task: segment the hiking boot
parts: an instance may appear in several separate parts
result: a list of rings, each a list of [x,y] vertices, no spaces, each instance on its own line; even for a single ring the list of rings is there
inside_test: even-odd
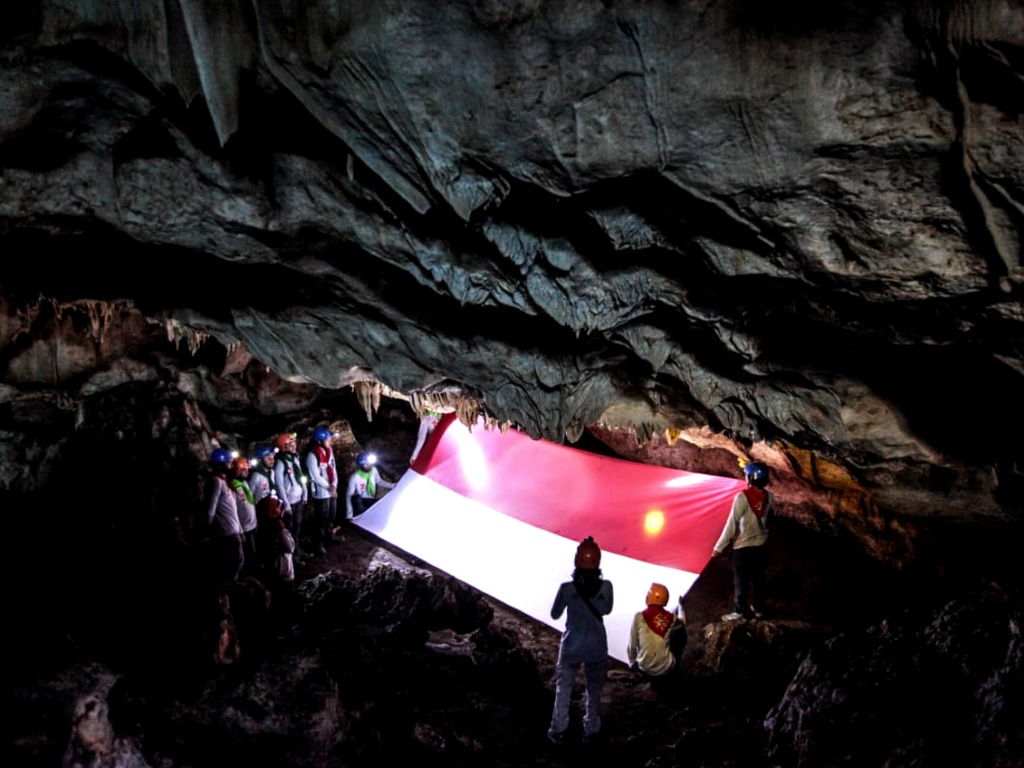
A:
[[[566,731],[558,732],[552,732],[548,731],[547,737],[551,743],[557,746],[564,745],[567,740]]]
[[[745,618],[743,614],[738,612],[733,611],[729,613],[722,616],[722,620],[728,622],[741,620]]]
[[[600,731],[592,733],[584,733],[582,737],[582,743],[585,745],[593,745],[599,743],[600,739]]]

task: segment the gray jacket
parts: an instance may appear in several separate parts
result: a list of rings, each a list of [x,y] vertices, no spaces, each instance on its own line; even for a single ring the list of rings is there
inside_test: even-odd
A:
[[[563,612],[567,611],[566,627],[562,635],[559,651],[559,660],[567,663],[592,662],[605,660],[608,654],[607,633],[603,622],[593,614],[577,591],[573,581],[561,584],[556,595],[550,614],[552,619],[559,619]],[[610,581],[602,580],[597,594],[590,598],[591,603],[601,616],[610,614],[613,607],[613,587]]]

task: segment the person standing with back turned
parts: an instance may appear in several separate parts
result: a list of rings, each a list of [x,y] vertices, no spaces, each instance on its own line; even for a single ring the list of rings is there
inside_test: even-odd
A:
[[[607,633],[602,619],[613,609],[613,588],[611,582],[603,579],[600,569],[601,550],[592,537],[587,537],[577,547],[572,580],[561,584],[557,592],[550,614],[556,620],[567,611],[566,627],[561,638],[556,669],[556,683],[555,698],[551,720],[547,734],[549,739],[557,745],[565,742],[569,720],[571,696],[578,670],[582,664],[586,683],[585,708],[583,723],[583,742],[590,743],[595,742],[601,729],[600,708],[602,694],[607,675],[608,657]]]
[[[726,621],[760,618],[764,615],[764,592],[767,561],[767,523],[773,511],[774,498],[765,488],[769,481],[769,473],[767,465],[761,462],[752,462],[745,465],[744,472],[749,487],[736,494],[730,513],[718,541],[713,548],[713,555],[720,555],[732,542],[733,552],[732,559],[734,590],[734,610],[721,618]]]

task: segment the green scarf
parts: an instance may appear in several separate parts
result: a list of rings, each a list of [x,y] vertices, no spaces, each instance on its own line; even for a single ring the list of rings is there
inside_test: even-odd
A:
[[[251,505],[255,504],[253,495],[251,490],[246,482],[240,479],[233,479],[231,482],[233,488],[238,489],[243,489],[248,500]]]
[[[366,471],[357,468],[356,473],[366,481],[366,492],[368,497],[375,497],[375,485],[373,481],[373,469]]]
[[[294,468],[295,480],[304,486],[309,482],[302,470],[302,465],[297,455],[289,452],[290,453],[280,453],[279,458],[291,464]]]

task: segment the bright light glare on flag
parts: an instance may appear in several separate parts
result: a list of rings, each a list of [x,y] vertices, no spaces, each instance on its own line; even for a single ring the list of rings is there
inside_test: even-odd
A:
[[[689,474],[671,480],[666,483],[666,487],[675,488],[681,488],[700,484],[704,482],[707,477],[699,474]]]
[[[469,431],[454,431],[456,441],[460,468],[466,480],[473,489],[480,490],[487,487],[489,480],[489,472],[486,458],[483,448],[473,437]]]
[[[665,523],[665,516],[663,512],[659,510],[651,510],[645,515],[644,526],[645,532],[650,535],[656,535],[660,533],[664,527]]]

